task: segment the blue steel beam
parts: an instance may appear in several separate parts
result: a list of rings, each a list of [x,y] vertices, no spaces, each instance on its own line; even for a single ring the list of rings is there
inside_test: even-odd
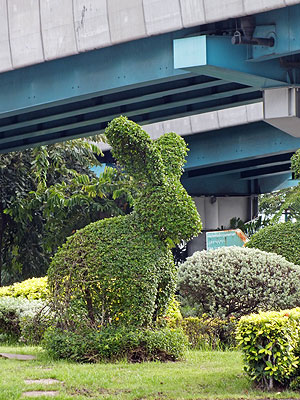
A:
[[[31,110],[43,108],[55,102],[57,105],[72,101],[76,101],[93,97],[122,91],[139,87],[146,83],[160,83],[175,79],[181,79],[185,76],[193,76],[188,72],[174,69],[173,64],[172,43],[173,39],[181,36],[177,32],[122,44],[36,65],[0,74],[0,114],[17,114],[22,110],[27,108]]]
[[[291,7],[287,7],[256,15],[256,24],[257,26],[254,32],[254,37],[275,37],[275,44],[273,47],[259,46],[248,46],[248,57],[249,61],[254,61],[259,62],[300,53],[300,4]]]
[[[291,136],[263,122],[259,122],[241,126],[228,128],[217,131],[213,131],[185,137],[190,149],[189,154],[185,168],[187,170],[207,166],[214,166],[220,164],[229,164],[233,162],[247,160],[295,151],[300,147],[300,139]]]
[[[210,76],[259,88],[283,86],[289,84],[289,76],[285,69],[281,67],[279,60],[276,59],[258,63],[247,62],[248,55],[246,46],[241,45],[237,46],[232,45],[230,37],[222,36],[211,36],[204,35],[200,36],[195,36],[177,39],[174,40],[174,68],[189,71],[193,73]]]
[[[90,129],[86,130],[83,128],[77,128],[73,130],[63,132],[59,132],[45,136],[38,136],[38,131],[35,136],[28,139],[22,140],[18,140],[14,138],[15,140],[10,141],[7,145],[0,145],[0,153],[7,153],[7,152],[27,149],[29,147],[34,147],[69,140],[76,138],[88,137],[104,132],[106,125],[106,123],[99,127],[99,125],[90,127]],[[232,103],[228,99],[228,103],[222,104],[222,109],[230,108],[236,106],[257,102],[257,99],[253,100],[245,100]],[[183,111],[179,110],[176,115],[178,118],[184,116],[189,115],[193,115],[197,110],[193,111]],[[206,112],[215,111],[220,109],[220,104],[215,106],[202,109],[200,112]],[[137,121],[144,124],[160,121],[164,118],[162,117],[158,117],[149,120]],[[109,122],[110,120],[106,121]]]
[[[282,164],[280,165],[269,167],[263,167],[255,171],[251,170],[247,171],[243,171],[241,174],[240,180],[252,180],[264,177],[266,177],[285,174],[289,172],[290,172],[290,170],[289,165]]]
[[[253,91],[249,88],[243,88],[241,92],[231,91],[232,96],[214,96],[216,99],[204,102],[201,96],[199,102],[194,102],[191,100],[177,103],[177,108],[170,104],[170,98],[167,103],[162,97],[162,105],[153,109],[143,109],[144,114],[140,114],[139,108],[144,104],[142,102],[132,113],[126,106],[109,110],[104,117],[96,118],[92,117],[94,124],[90,124],[91,115],[87,117],[79,115],[75,122],[68,119],[38,124],[34,127],[36,130],[32,131],[33,127],[24,128],[0,134],[3,140],[2,145],[0,142],[0,152],[5,152],[43,144],[47,144],[70,139],[77,137],[84,137],[101,132],[112,118],[121,114],[130,116],[132,119],[141,124],[145,124],[190,114],[199,113],[229,107],[236,105],[251,103],[257,101],[257,96],[261,96],[259,92]],[[69,125],[67,130],[64,125]]]
[[[145,124],[242,104],[258,101],[261,97],[261,92],[255,88],[177,69],[173,65],[173,40],[185,34],[191,34],[193,30],[182,31],[122,44],[5,73],[0,75],[0,153],[76,138],[88,136],[102,131],[110,120],[121,114],[126,115],[140,124]]]
[[[268,167],[271,172],[273,168],[279,166],[284,167],[285,171],[289,171],[291,164],[291,158],[294,153],[292,152],[288,152],[286,153],[278,154],[271,156],[257,158],[237,161],[224,164],[205,167],[201,167],[196,169],[188,170],[187,175],[189,179],[201,177],[215,176],[235,173],[236,172],[242,173],[246,171],[250,172],[254,175],[256,174],[256,170],[259,170],[263,167]]]
[[[269,193],[276,190],[284,189],[289,187],[293,187],[300,183],[296,180],[293,180],[291,174],[289,173],[290,174],[282,175],[277,175],[271,176],[264,178],[262,178],[258,180],[259,184],[260,193]]]
[[[184,93],[213,87],[215,88],[219,86],[228,85],[228,82],[223,80],[212,80],[212,81],[196,84],[192,86],[185,86],[178,88],[159,91],[144,95],[106,103],[93,106],[88,106],[70,111],[57,113],[43,117],[30,119],[25,121],[15,123],[11,123],[7,125],[0,126],[0,132],[7,132],[11,130],[18,129],[34,125],[67,118],[105,110],[115,107],[120,107],[139,102],[139,103],[155,99],[180,93]]]
[[[197,179],[188,179],[185,173],[182,178],[182,183],[190,195],[195,196],[208,195],[206,196],[215,195],[231,195],[229,196],[247,195],[252,194],[250,186],[248,181],[243,181],[239,180],[239,174],[235,173],[222,176],[208,177],[200,177]]]
[[[184,174],[182,178],[182,182],[188,193],[194,196],[199,196],[203,195],[208,196],[245,196],[256,195],[264,193],[269,193],[275,190],[291,187],[296,185],[297,181],[292,180],[292,176],[290,172],[286,172],[286,173],[259,178],[252,181],[240,179],[239,173],[224,175],[225,176],[204,177],[200,177],[197,179],[190,179]]]
[[[14,136],[7,135],[0,138],[0,145],[6,143],[11,143],[15,137],[18,140],[34,137],[36,133],[39,135],[44,135],[71,130],[75,128],[86,127],[99,124],[103,122],[107,122],[120,115],[119,111],[118,113],[107,116],[90,119],[86,121],[79,121],[61,126],[61,125],[51,128],[38,130],[38,132],[32,131]],[[205,103],[211,101],[233,96],[237,96],[241,94],[252,93],[257,92],[256,88],[248,87],[239,89],[217,93],[205,96],[193,97],[179,101],[175,101],[169,104],[164,104],[163,109],[166,110],[178,107],[185,106],[196,103]],[[124,115],[130,118],[143,114],[153,113],[162,109],[161,103],[157,106],[151,106],[131,111],[124,111]]]

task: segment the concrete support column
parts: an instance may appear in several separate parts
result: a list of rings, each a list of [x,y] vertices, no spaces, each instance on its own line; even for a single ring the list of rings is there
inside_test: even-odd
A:
[[[295,137],[300,138],[300,118],[299,95],[299,87],[285,87],[283,88],[277,88],[264,90],[264,121]]]

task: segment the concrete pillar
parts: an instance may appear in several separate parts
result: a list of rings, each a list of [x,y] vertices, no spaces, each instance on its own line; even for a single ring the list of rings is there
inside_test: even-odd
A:
[[[273,126],[295,137],[300,137],[300,121],[299,92],[299,88],[293,87],[283,87],[285,88],[264,89],[264,120]]]

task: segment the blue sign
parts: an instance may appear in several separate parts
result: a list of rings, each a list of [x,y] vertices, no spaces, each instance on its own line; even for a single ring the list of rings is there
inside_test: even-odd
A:
[[[241,247],[246,243],[247,239],[246,235],[239,229],[235,229],[237,230],[229,230],[221,231],[207,232],[206,235],[206,246],[207,250],[214,249],[221,247],[234,246],[239,246]]]

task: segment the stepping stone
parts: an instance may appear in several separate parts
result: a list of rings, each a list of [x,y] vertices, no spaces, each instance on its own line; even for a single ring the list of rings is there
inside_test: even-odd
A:
[[[49,385],[57,383],[62,383],[59,380],[50,378],[45,378],[47,379],[28,379],[24,380],[25,384],[42,384]]]
[[[4,358],[11,359],[21,360],[25,361],[30,360],[35,360],[36,358],[36,356],[30,355],[17,354],[7,353],[0,353],[0,356]]]
[[[29,392],[24,392],[22,393],[22,397],[37,397],[44,396],[53,397],[58,395],[60,393],[57,391],[27,391]]]

